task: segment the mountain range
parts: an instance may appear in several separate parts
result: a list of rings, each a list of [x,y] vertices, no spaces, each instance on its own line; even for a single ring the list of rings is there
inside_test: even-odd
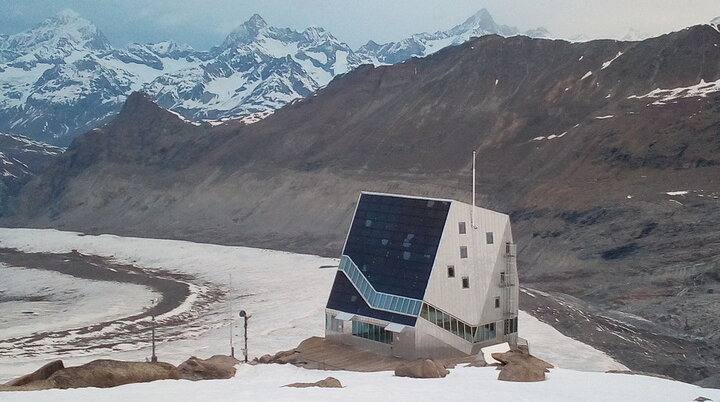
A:
[[[321,27],[310,27],[301,32],[269,26],[259,15],[254,15],[227,36],[223,43],[207,51],[200,51],[170,41],[152,44],[135,44],[116,50],[96,26],[73,11],[66,10],[44,21],[35,28],[17,34],[0,36],[0,130],[22,134],[34,139],[66,146],[76,136],[106,122],[117,113],[129,93],[139,90],[146,92],[159,104],[193,121],[226,119],[276,109],[296,99],[305,97],[327,84],[337,75],[346,73],[363,64],[390,64],[431,54],[445,47],[463,43],[471,37],[490,34],[515,35],[521,33],[515,28],[497,24],[484,8],[461,24],[446,31],[417,34],[397,42],[378,44],[371,41],[355,51]],[[539,28],[525,33],[532,36],[546,36],[546,29]]]

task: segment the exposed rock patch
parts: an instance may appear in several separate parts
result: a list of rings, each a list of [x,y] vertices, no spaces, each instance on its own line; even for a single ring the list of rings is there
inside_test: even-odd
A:
[[[337,379],[333,377],[328,377],[313,383],[303,383],[299,382],[285,385],[286,387],[305,388],[310,387],[333,388],[342,388],[341,382]]]
[[[96,360],[80,366],[65,368],[61,360],[49,363],[32,373],[18,378],[0,386],[0,391],[20,391],[50,389],[56,388],[61,389],[91,387],[106,388],[133,383],[149,382],[158,380],[177,379],[197,380],[214,379],[225,379],[233,377],[237,371],[234,366],[240,362],[233,357],[220,355],[216,355],[208,359],[201,359],[193,356],[177,367],[171,364],[163,362],[150,363],[146,362],[131,362],[111,360]]]
[[[10,381],[5,384],[5,386],[13,387],[14,386],[22,386],[36,381],[45,380],[53,374],[58,371],[65,368],[63,363],[60,359],[46,364],[34,372],[20,377],[16,379]]]
[[[549,369],[555,366],[520,350],[512,350],[504,353],[493,353],[491,357],[500,362],[501,366],[499,366],[500,371],[498,379],[503,381],[524,382],[536,382],[545,380],[545,373],[549,372]]]
[[[179,379],[176,367],[168,363],[156,362],[158,363],[129,362],[110,360],[96,360],[80,366],[67,368],[57,371],[47,379],[50,388],[58,388],[62,389],[88,387],[108,388],[127,384],[169,379]]]
[[[395,376],[417,378],[444,378],[449,372],[442,363],[429,359],[424,360],[418,360],[404,364],[399,365],[395,370]]]
[[[201,359],[194,356],[191,357],[177,367],[180,379],[196,380],[215,379],[224,379],[231,378],[235,375],[236,371],[235,365],[241,362],[232,356],[216,355],[208,359]]]

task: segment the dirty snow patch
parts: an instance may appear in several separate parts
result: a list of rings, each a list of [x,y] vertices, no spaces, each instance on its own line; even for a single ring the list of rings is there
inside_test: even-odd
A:
[[[623,54],[623,52],[618,52],[616,56],[610,60],[607,61],[602,64],[601,70],[605,69],[610,66],[613,62]]]
[[[683,98],[700,97],[707,97],[710,93],[720,92],[720,79],[713,82],[706,82],[702,78],[698,84],[686,87],[681,87],[670,89],[664,89],[658,88],[644,95],[632,95],[627,98],[630,99],[637,99],[652,98],[659,99],[651,104],[655,105],[663,105],[671,101]]]

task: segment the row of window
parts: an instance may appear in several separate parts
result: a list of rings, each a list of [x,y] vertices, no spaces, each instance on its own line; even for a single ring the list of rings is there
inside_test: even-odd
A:
[[[510,276],[504,272],[500,272],[500,286],[504,287],[507,286],[512,286],[514,285],[510,279]],[[447,270],[448,278],[455,278],[455,269],[454,265],[448,265]],[[462,288],[469,288],[469,277],[465,276],[462,279]],[[496,300],[496,304],[500,302]],[[497,308],[500,305],[496,305]]]
[[[400,296],[377,292],[359,269],[348,256],[344,255],[340,259],[339,269],[345,273],[353,285],[364,298],[372,308],[385,310],[413,316],[417,315],[420,309],[422,302],[418,300]]]
[[[359,321],[352,321],[352,335],[374,341],[388,344],[392,344],[393,340],[393,333],[384,329],[384,327]]]
[[[454,278],[455,276],[455,267],[452,265],[448,265],[447,268],[448,278]],[[462,287],[465,288],[469,288],[469,277],[465,276],[463,277],[462,278]]]
[[[494,237],[493,232],[486,232],[486,243],[489,244],[494,244]],[[465,234],[467,233],[466,226],[466,222],[459,222],[459,234]]]
[[[477,343],[493,339],[497,336],[495,323],[491,323],[479,326],[471,326],[440,310],[427,304],[423,304],[420,316],[430,322],[452,333],[457,336],[462,338],[469,342]]]

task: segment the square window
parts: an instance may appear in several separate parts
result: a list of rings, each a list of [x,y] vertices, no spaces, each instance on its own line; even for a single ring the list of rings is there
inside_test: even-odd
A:
[[[489,244],[493,244],[494,242],[493,232],[486,232],[486,243]]]
[[[448,277],[450,278],[454,278],[455,276],[455,269],[453,265],[448,265],[447,267]]]
[[[460,249],[460,258],[467,258],[468,256],[468,251],[466,246],[461,246]]]
[[[496,297],[495,300],[495,308],[499,308],[500,306],[500,297]]]
[[[462,288],[469,288],[469,278],[467,277],[463,277],[462,280]]]
[[[464,222],[459,222],[459,234],[466,234],[466,223]]]

